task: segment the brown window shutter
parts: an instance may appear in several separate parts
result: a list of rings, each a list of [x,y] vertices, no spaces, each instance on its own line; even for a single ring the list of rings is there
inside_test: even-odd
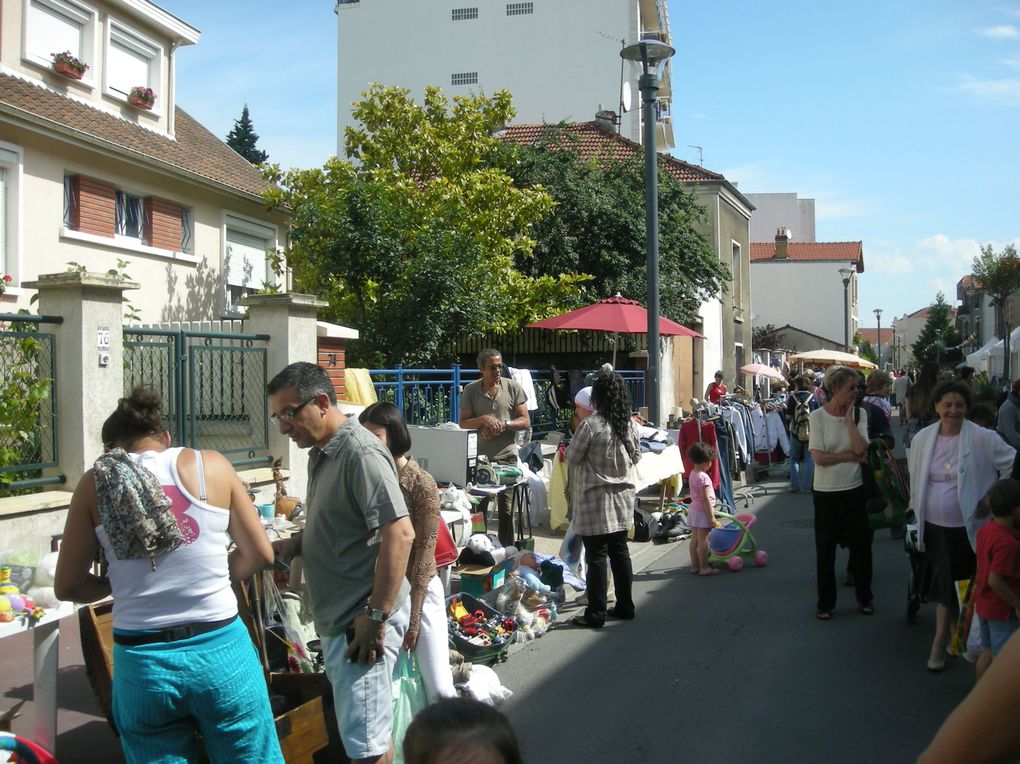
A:
[[[82,175],[77,175],[72,178],[72,187],[76,203],[70,210],[70,228],[84,233],[113,238],[115,229],[116,207],[114,186]]]
[[[182,242],[182,206],[174,202],[151,196],[145,198],[143,203],[145,215],[144,230],[144,238],[148,245],[157,248],[175,252],[181,250]]]

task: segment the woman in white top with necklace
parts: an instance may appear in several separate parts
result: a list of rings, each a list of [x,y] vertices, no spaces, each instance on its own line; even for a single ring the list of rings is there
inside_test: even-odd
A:
[[[976,565],[974,550],[977,531],[983,520],[975,517],[975,508],[996,480],[1009,475],[1016,451],[993,430],[983,428],[965,419],[972,399],[970,388],[961,382],[949,381],[940,384],[933,391],[932,400],[939,421],[920,430],[913,439],[908,463],[911,489],[911,507],[917,515],[919,549],[925,552],[925,570],[921,583],[929,601],[938,602],[936,628],[927,665],[929,671],[938,672],[944,668],[945,654],[952,624],[958,609],[954,581],[972,578]]]
[[[817,587],[817,619],[830,620],[836,601],[835,555],[837,546],[844,540],[850,548],[853,562],[858,608],[862,614],[870,615],[874,612],[871,589],[871,538],[866,517],[861,464],[866,458],[868,443],[866,414],[855,407],[859,381],[859,373],[847,367],[832,367],[827,374],[824,385],[828,401],[810,414],[810,434],[808,447],[815,466],[813,489]]]

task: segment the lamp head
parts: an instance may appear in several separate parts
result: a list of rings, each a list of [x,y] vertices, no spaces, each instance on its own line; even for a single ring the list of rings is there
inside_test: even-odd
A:
[[[843,281],[844,285],[848,284],[853,273],[853,271],[849,268],[844,267],[838,271]]]
[[[675,54],[675,49],[667,44],[654,40],[644,40],[626,46],[619,52],[623,59],[636,62],[642,65],[644,74],[655,73],[658,77],[667,60]]]
[[[881,308],[875,308],[873,311],[876,316],[876,317],[879,321],[881,318],[882,312],[883,312]]]

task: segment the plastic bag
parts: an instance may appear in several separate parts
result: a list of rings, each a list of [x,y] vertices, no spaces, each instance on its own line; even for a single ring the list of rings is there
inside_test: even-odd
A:
[[[401,650],[396,671],[392,680],[393,702],[393,727],[392,736],[394,749],[393,764],[403,764],[403,739],[410,724],[416,714],[427,705],[426,695],[416,658],[413,653]]]

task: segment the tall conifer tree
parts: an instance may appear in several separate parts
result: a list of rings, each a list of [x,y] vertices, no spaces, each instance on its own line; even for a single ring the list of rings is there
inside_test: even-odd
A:
[[[226,144],[251,163],[256,165],[265,163],[268,159],[268,153],[258,149],[256,145],[259,137],[254,131],[247,103],[242,108],[241,117],[235,121],[234,126],[226,138]]]

